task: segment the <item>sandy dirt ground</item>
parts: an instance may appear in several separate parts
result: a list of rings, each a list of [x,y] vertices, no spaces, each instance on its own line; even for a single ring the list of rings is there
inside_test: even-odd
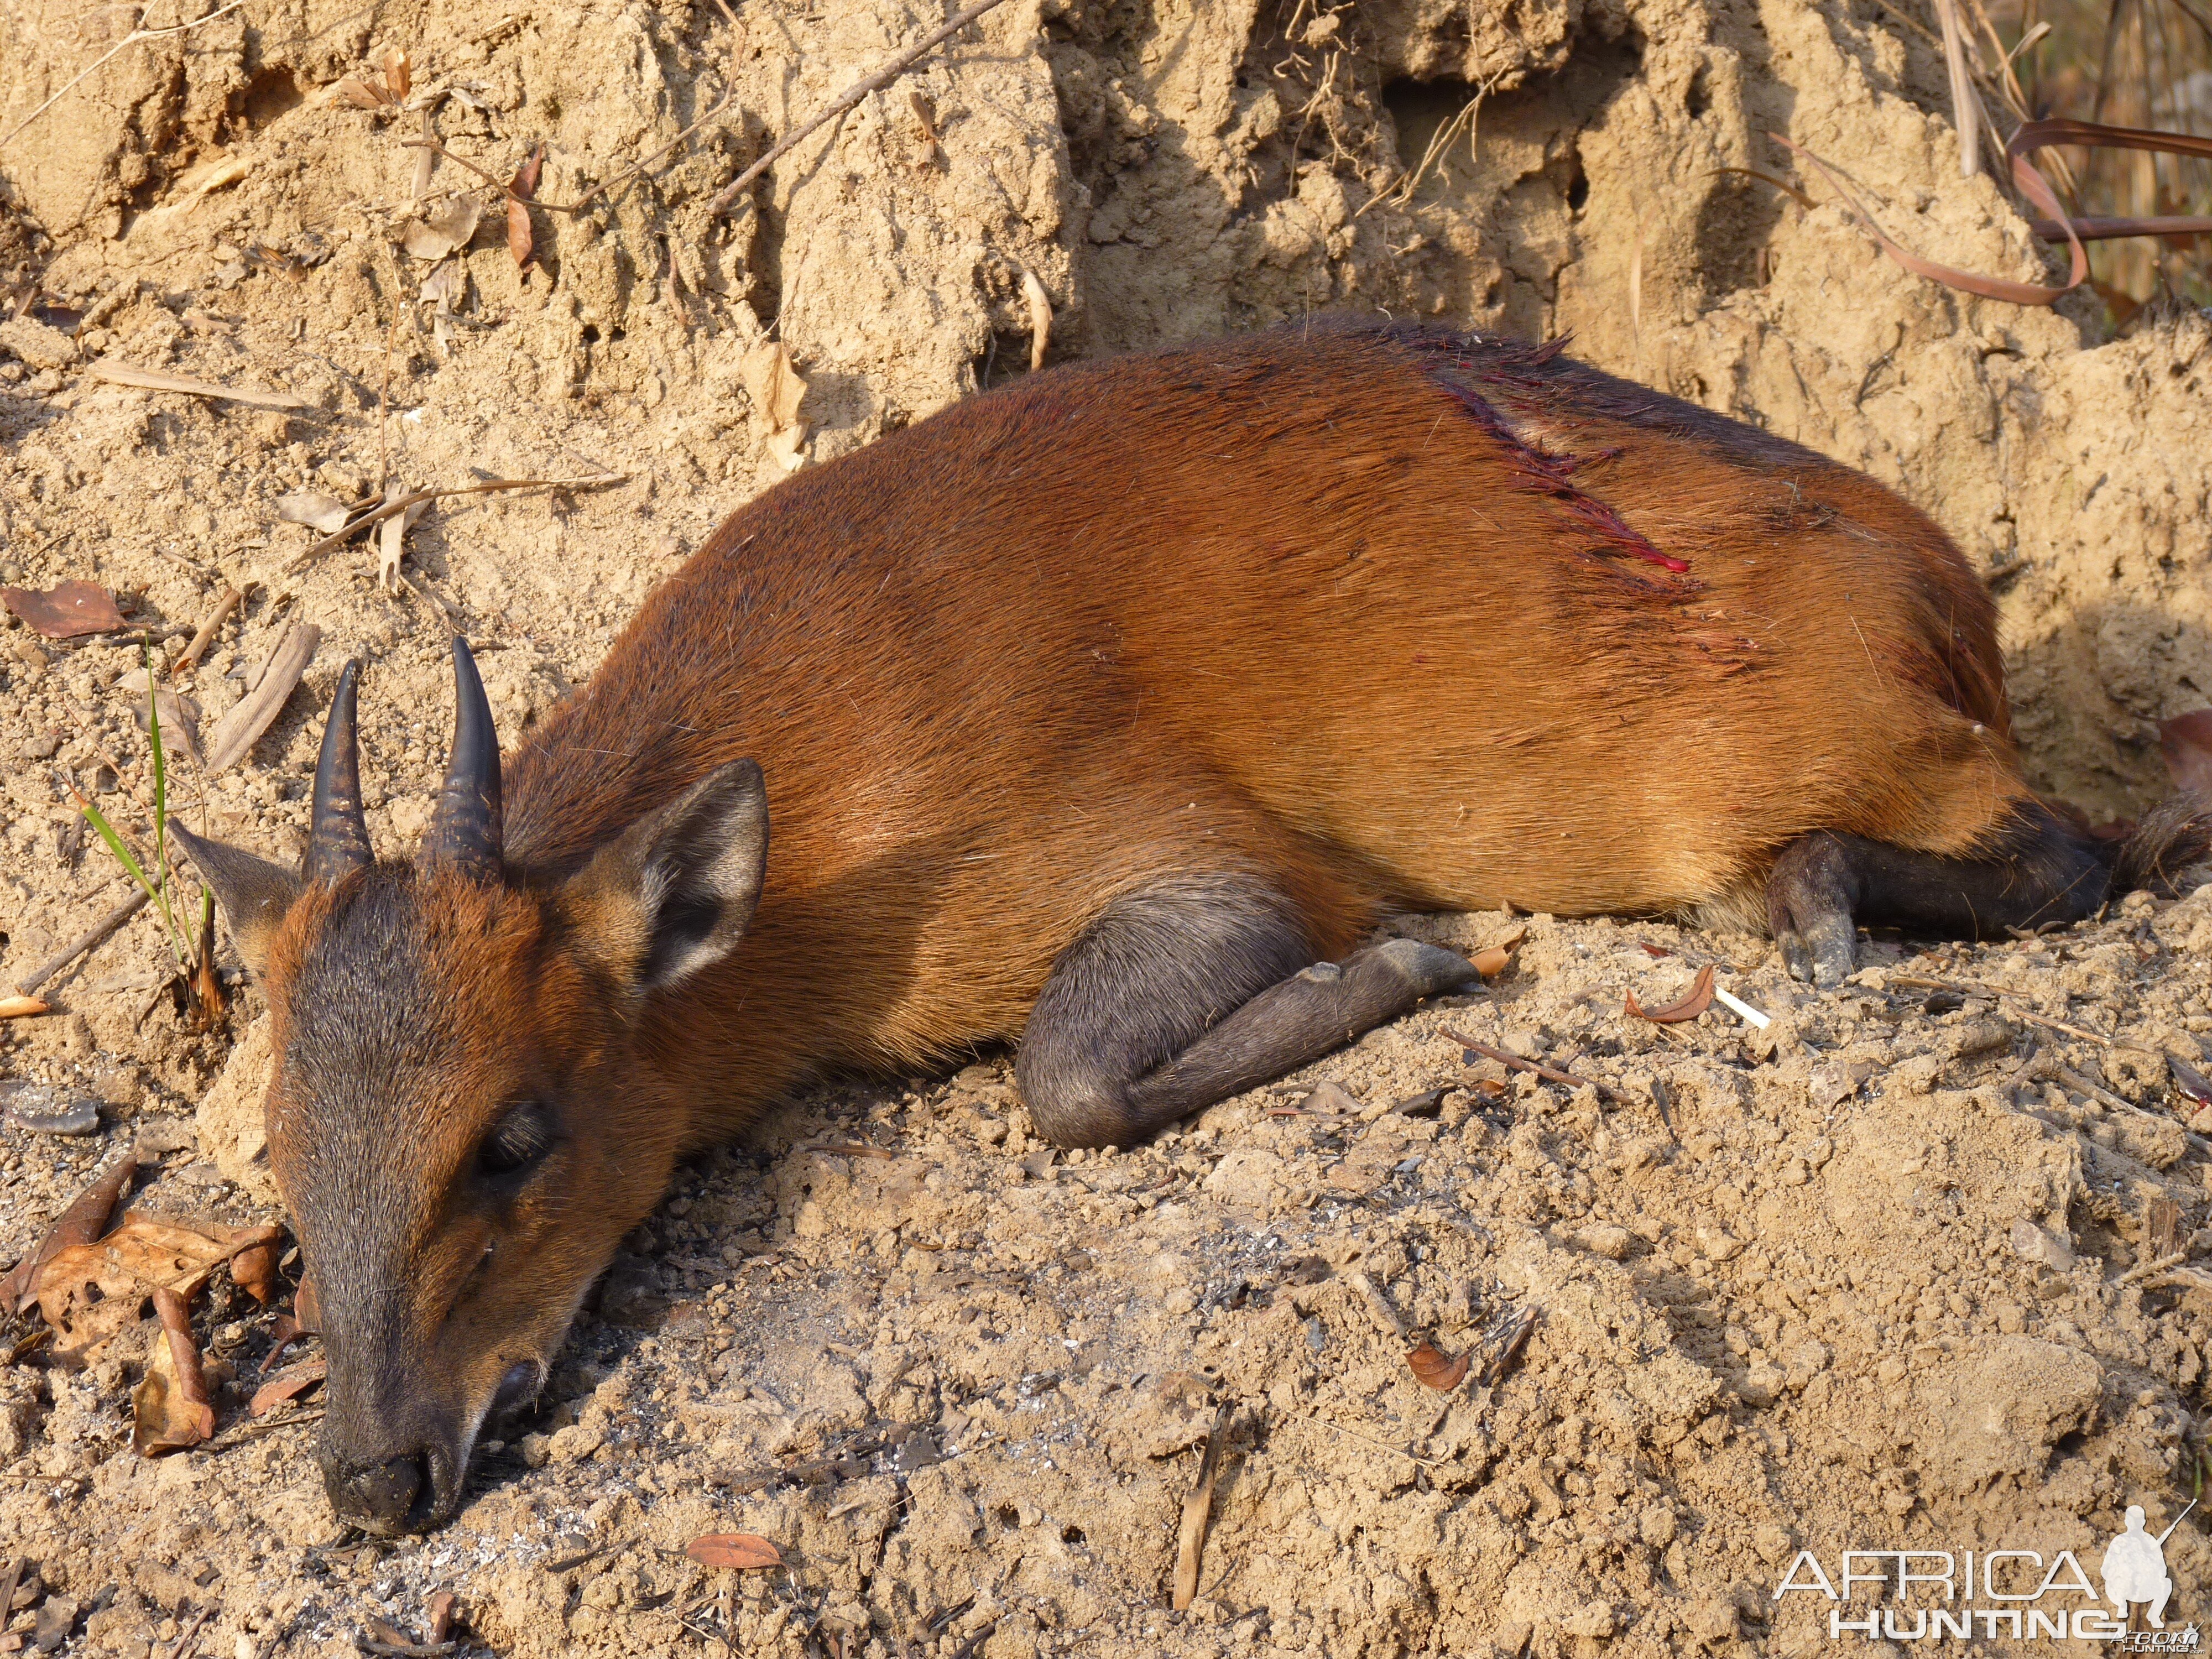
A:
[[[1801,1550],[2019,1548],[2094,1558],[2136,1503],[2163,1529],[2202,1485],[2211,1129],[2176,1067],[2212,1065],[2212,886],[2043,937],[1958,949],[1878,939],[1850,988],[1819,999],[1787,981],[1768,943],[1634,921],[1402,917],[1392,927],[1471,950],[1527,933],[1506,973],[1136,1151],[1062,1156],[1037,1142],[1000,1054],[950,1057],[942,1073],[817,1091],[750,1145],[700,1161],[626,1248],[532,1414],[481,1459],[460,1518],[427,1539],[368,1542],[333,1521],[311,1458],[317,1395],[248,1415],[276,1318],[218,1271],[191,1310],[214,1368],[215,1438],[164,1457],[134,1451],[131,1411],[159,1328],[137,1319],[81,1367],[33,1349],[35,1314],[0,1330],[0,1581],[24,1557],[0,1645],[166,1659],[319,1654],[426,1634],[433,1596],[453,1592],[469,1651],[882,1656],[1813,1653],[1829,1650],[1825,1599],[1773,1594]],[[0,583],[98,582],[174,653],[234,584],[246,593],[177,691],[210,737],[289,625],[322,630],[301,687],[235,763],[173,780],[189,819],[276,858],[297,853],[318,737],[340,664],[364,658],[363,784],[380,848],[403,854],[424,826],[451,723],[446,626],[468,632],[509,742],[589,673],[641,599],[739,501],[947,404],[1050,362],[1350,308],[1556,336],[1592,361],[1860,465],[1936,514],[1998,594],[2031,775],[2099,815],[2141,811],[2166,785],[2157,726],[2212,694],[2206,317],[2169,307],[2106,341],[2085,308],[2023,313],[1907,281],[1817,191],[1810,211],[1728,168],[1787,169],[1763,133],[1784,130],[1850,169],[1921,252],[2010,276],[2048,268],[1995,190],[1958,182],[1937,53],[1875,7],[1707,0],[1337,6],[1013,0],[775,167],[730,215],[712,199],[750,158],[939,19],[884,3],[410,8],[258,1],[118,52],[131,12],[0,0]],[[140,1148],[138,1209],[205,1228],[278,1220],[260,1139],[266,1026],[235,959],[228,1027],[199,1032],[165,989],[171,951],[148,914],[43,988],[55,1013],[0,1024],[0,1087],[11,1113],[92,1120],[75,1136],[0,1126],[0,1261],[20,1256],[100,1170]],[[0,631],[0,990],[127,896],[126,878],[75,825],[73,787],[146,842],[153,810],[137,644],[47,639]],[[361,541],[319,555],[283,500],[364,501],[387,472],[409,489],[548,476],[617,483],[444,498],[407,528],[394,583]],[[423,132],[502,180],[542,142],[544,199],[573,203],[729,98],[726,116],[579,215],[532,215],[534,262],[517,269],[496,191],[402,143]],[[1170,1610],[1179,1522],[1212,1437],[1218,1477],[1194,1604]],[[1639,1021],[1705,967],[1772,1023]],[[2212,1614],[2202,1510],[2166,1544],[2181,1619]],[[100,378],[102,362],[282,395],[289,408],[144,390]],[[773,1540],[784,1570],[707,1569],[684,1547],[731,1531]],[[411,66],[397,108],[349,99],[398,49]],[[1407,1364],[1421,1341],[1468,1370],[1437,1390]],[[1465,1038],[1583,1080],[1557,1085],[1473,1053]]]

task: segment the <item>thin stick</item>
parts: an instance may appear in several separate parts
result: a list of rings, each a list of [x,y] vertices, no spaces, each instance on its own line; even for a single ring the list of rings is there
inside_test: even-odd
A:
[[[190,31],[217,20],[239,9],[245,0],[234,0],[218,10],[191,21],[160,29],[136,29],[55,93],[0,142],[0,149],[4,149],[56,103],[80,83],[131,46],[147,40]]]
[[[2020,1005],[2018,994],[1978,981],[1947,981],[1929,976],[1897,974],[1890,975],[1887,983],[1911,988],[1995,997],[2005,1004],[2008,1012],[2028,1022],[2107,1048],[2118,1048],[2147,1054],[2154,1051],[2045,1016]]]
[[[772,164],[825,125],[848,112],[870,94],[890,83],[942,42],[995,8],[1003,0],[977,0],[914,46],[854,84],[811,119],[773,146],[714,197],[710,204],[710,216],[717,216],[729,210],[753,182]]]
[[[1935,0],[1941,26],[1959,147],[1960,177],[1971,178],[1978,171],[1979,142],[1978,118],[1980,109],[1969,76],[1963,27],[1959,15],[1957,0]]]
[[[418,491],[381,504],[311,546],[286,567],[287,574],[295,574],[361,530],[380,522],[414,506],[445,497],[532,488],[562,489],[599,487],[626,482],[629,474],[609,474],[593,477],[511,479],[491,480],[478,484]]]
[[[1465,1048],[1516,1070],[1522,1071],[1569,1087],[1593,1087],[1602,1097],[1619,1104],[1626,1103],[1619,1093],[1602,1082],[1583,1078],[1534,1062],[1478,1042],[1449,1028],[1442,1028],[1442,1035]]]
[[[149,894],[143,888],[135,890],[89,930],[40,965],[16,985],[20,994],[29,997],[81,956],[97,947],[139,911],[149,901]]]
[[[1329,1420],[1304,1413],[1289,1412],[1287,1415],[1349,1437],[1393,1455],[1405,1458],[1423,1468],[1434,1468],[1443,1467],[1439,1460],[1423,1456]]]
[[[2154,1275],[2166,1272],[2185,1262],[2189,1255],[2188,1249],[2181,1249],[2142,1263],[2129,1270],[2113,1282],[2116,1288],[2139,1282]]]
[[[437,141],[428,137],[403,142],[403,147],[424,149],[459,165],[499,188],[509,198],[523,205],[549,212],[570,215],[580,213],[595,198],[611,191],[641,174],[724,112],[735,100],[737,94],[732,90],[658,150],[605,182],[586,191],[572,204],[558,204],[520,195],[507,184],[475,164],[445,149]]]
[[[169,665],[167,672],[173,680],[182,669],[197,665],[224,622],[243,600],[243,588],[234,585],[228,587],[210,615],[194,634],[185,649]]]

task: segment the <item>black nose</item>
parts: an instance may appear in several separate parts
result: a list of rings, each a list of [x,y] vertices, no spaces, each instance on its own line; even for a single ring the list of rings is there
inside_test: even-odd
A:
[[[406,1454],[378,1465],[349,1468],[333,1463],[325,1464],[326,1490],[334,1510],[342,1517],[380,1534],[420,1528],[427,1517],[431,1486],[426,1453]]]

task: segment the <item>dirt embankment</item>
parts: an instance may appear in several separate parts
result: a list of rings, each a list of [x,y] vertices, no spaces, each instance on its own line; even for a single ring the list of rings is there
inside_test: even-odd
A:
[[[319,1495],[307,1428],[240,1428],[269,1321],[216,1279],[201,1333],[242,1379],[219,1389],[220,1448],[142,1461],[127,1441],[143,1328],[86,1370],[0,1370],[0,1550],[38,1559],[16,1625],[119,1655],[194,1638],[208,1655],[343,1652],[370,1615],[413,1628],[441,1586],[501,1652],[665,1652],[728,1630],[748,1653],[983,1654],[1796,1651],[1824,1645],[1826,1602],[1771,1594],[1797,1548],[2100,1548],[2136,1501],[2163,1528],[2193,1490],[2212,1280],[2164,1261],[2205,1222],[2207,1150],[2162,1057],[2212,1055],[2212,892],[2045,939],[1899,961],[1818,1002],[1785,984],[1765,942],[1542,919],[1494,992],[1403,1021],[1304,1076],[1342,1089],[1297,1117],[1254,1095],[1138,1153],[1055,1160],[1034,1141],[1001,1066],[811,1098],[757,1149],[705,1162],[640,1235],[523,1437],[492,1456],[454,1528],[397,1549],[344,1547]],[[1044,299],[1050,360],[1181,340],[1348,306],[1576,339],[1582,356],[1859,464],[1933,512],[1987,569],[2003,608],[2023,738],[2037,780],[2106,811],[2139,809],[2162,785],[2155,725],[2212,691],[2203,316],[2179,313],[2102,345],[2070,318],[1969,301],[1901,277],[1827,204],[1808,211],[1732,168],[1779,169],[1769,130],[1811,145],[1875,191],[1899,236],[1947,263],[2027,275],[2040,257],[1992,190],[1949,177],[1940,62],[1911,34],[1840,4],[1007,5],[773,170],[749,208],[718,220],[709,200],[744,161],[925,27],[890,6],[371,9],[252,3],[188,33],[130,46],[0,151],[0,283],[42,283],[39,307],[0,328],[0,579],[100,581],[159,628],[196,624],[230,581],[258,581],[190,689],[212,724],[291,616],[326,630],[304,687],[247,759],[206,787],[209,828],[280,856],[297,848],[319,718],[343,659],[364,656],[363,783],[380,846],[405,848],[423,825],[450,720],[438,605],[475,638],[510,736],[588,674],[639,599],[738,500],[1029,366]],[[91,1139],[0,1131],[0,1255],[13,1257],[133,1137],[169,1147],[144,1206],[241,1222],[269,1216],[254,1115],[265,1052],[249,989],[234,1053],[154,997],[167,951],[143,915],[55,989],[59,1017],[4,1027],[0,1068],[101,1107]],[[0,634],[3,977],[12,982],[122,895],[119,878],[71,836],[64,776],[143,825],[149,788],[120,646],[45,644]],[[413,204],[421,130],[503,178],[543,141],[545,199],[573,202],[729,95],[739,114],[581,216],[534,215],[538,263],[518,272],[496,212],[442,262],[395,246],[404,226],[478,181],[441,161]],[[410,485],[615,471],[608,489],[448,500],[411,528],[398,594],[357,547],[289,571],[312,532],[273,519],[288,493],[358,499],[387,466]],[[0,135],[121,38],[128,14],[12,5]],[[1177,1517],[1218,1399],[1237,1402],[1197,1605],[1166,1612]],[[1531,1310],[1534,1331],[1500,1379],[1435,1393],[1411,1376],[1391,1320],[1458,1354]],[[1706,957],[1776,1024],[1757,1033],[1718,1012],[1666,1032],[1622,1016],[1623,993],[1663,1001]],[[105,355],[171,374],[300,393],[290,412],[96,383],[86,362]],[[670,1555],[703,1531],[773,1536],[794,1570],[724,1581]],[[1618,1098],[1468,1065],[1443,1025],[1607,1085]],[[335,89],[397,46],[413,62],[405,111],[358,109]],[[759,368],[772,328],[807,380],[797,439]],[[2190,1618],[2212,1574],[2194,1518],[2166,1546]],[[1521,924],[1495,915],[1408,924],[1472,946]]]

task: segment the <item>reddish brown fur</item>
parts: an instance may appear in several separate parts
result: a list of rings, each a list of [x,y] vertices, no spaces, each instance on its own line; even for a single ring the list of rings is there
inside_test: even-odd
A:
[[[801,1076],[825,1066],[907,1066],[1018,1030],[1055,955],[1111,897],[1162,872],[1240,862],[1285,882],[1306,905],[1317,950],[1340,951],[1383,908],[1516,905],[1566,914],[1685,909],[1753,890],[1778,846],[1822,827],[1942,854],[1976,848],[2024,793],[2012,758],[1990,605],[1965,562],[1928,519],[1856,473],[1559,360],[1358,331],[1273,335],[1043,375],[790,482],[739,512],[647,604],[591,684],[520,747],[509,768],[509,856],[543,878],[568,871],[633,817],[723,760],[752,755],[768,773],[773,840],[767,891],[737,956],[649,1018],[640,1057],[664,1079],[694,1143],[723,1137]],[[1453,392],[1490,399],[1556,455],[1614,453],[1572,486],[1689,570],[1589,554],[1589,523],[1558,494],[1510,487],[1522,459]]]
[[[1243,877],[1291,900],[1316,955],[1340,954],[1387,908],[1518,906],[1565,915],[1754,908],[1779,848],[1820,830],[1931,854],[1993,852],[2021,805],[1989,600],[1941,531],[1878,485],[1804,451],[1531,348],[1376,327],[1299,330],[1041,374],[786,483],[738,512],[647,604],[594,678],[516,750],[507,770],[506,881],[482,884],[449,867],[356,869],[329,886],[243,860],[224,903],[251,956],[264,956],[280,1063],[270,1103],[274,1164],[339,1322],[324,1455],[334,1480],[380,1515],[408,1509],[412,1448],[467,1448],[503,1374],[549,1358],[590,1279],[659,1197],[680,1151],[726,1138],[811,1073],[908,1068],[1021,1032],[1055,961],[1114,901],[1172,878]],[[766,884],[736,950],[669,992],[640,992],[647,943],[635,876],[608,873],[611,842],[718,769],[750,756],[766,770]],[[568,1130],[513,1200],[471,1160],[530,1102],[556,1101]],[[459,1501],[450,1467],[430,1471],[438,1505]]]

